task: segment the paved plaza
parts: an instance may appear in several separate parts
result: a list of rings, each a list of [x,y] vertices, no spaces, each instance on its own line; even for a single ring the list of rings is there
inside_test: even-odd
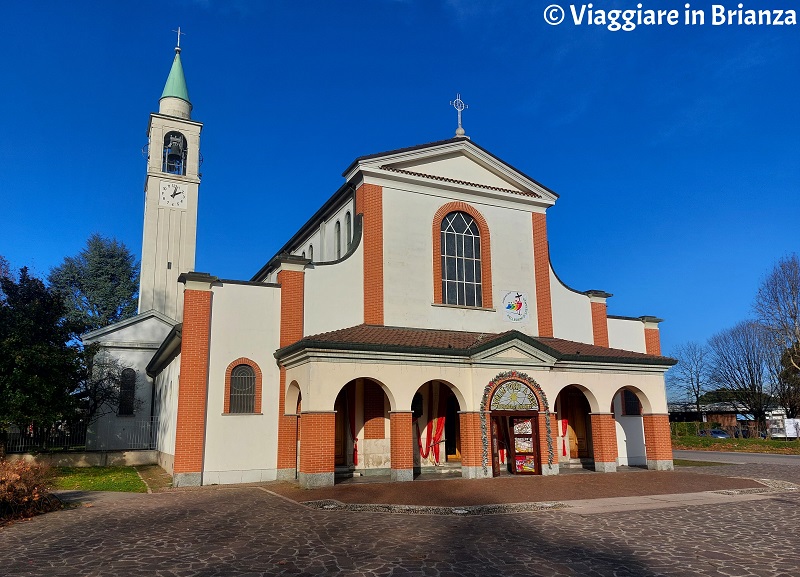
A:
[[[83,497],[81,506],[0,528],[0,575],[27,576],[142,576],[369,575],[440,576],[507,575],[654,576],[658,575],[775,576],[796,577],[800,572],[800,491],[786,490],[787,482],[800,484],[800,464],[735,464],[683,470],[704,475],[772,480],[770,492],[753,489],[647,497],[638,496],[562,501],[563,507],[490,515],[403,514],[310,508],[271,492],[270,485],[171,491],[153,494],[94,494]],[[646,474],[619,473],[620,482],[627,482],[627,475],[645,481]],[[414,490],[427,491],[428,482],[417,482]],[[435,481],[446,487],[450,481]]]

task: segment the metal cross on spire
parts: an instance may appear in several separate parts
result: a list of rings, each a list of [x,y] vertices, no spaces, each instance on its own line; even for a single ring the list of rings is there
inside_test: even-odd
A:
[[[172,31],[177,33],[177,40],[176,51],[180,53],[180,36],[186,34],[181,32],[181,28],[179,26],[177,30],[172,30]]]
[[[465,132],[462,126],[462,111],[469,107],[461,100],[459,93],[454,101],[451,101],[450,104],[452,106],[457,110],[458,120],[458,126],[455,135],[457,137],[465,137]]]

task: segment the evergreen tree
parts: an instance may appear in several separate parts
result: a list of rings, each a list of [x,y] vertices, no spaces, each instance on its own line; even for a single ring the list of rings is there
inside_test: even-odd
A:
[[[0,430],[11,424],[21,427],[48,427],[57,420],[71,417],[74,404],[72,394],[79,381],[82,369],[82,352],[68,343],[74,341],[75,329],[65,317],[66,307],[60,294],[46,287],[42,281],[31,276],[24,267],[16,280],[8,276],[0,277],[0,282],[5,298],[0,304]]]
[[[87,241],[86,247],[75,257],[66,257],[61,265],[52,269],[48,278],[52,287],[64,295],[68,308],[66,314],[69,321],[76,324],[82,333],[100,328],[135,315],[137,310],[138,274],[138,264],[134,256],[124,244],[113,239],[109,239],[94,233]]]

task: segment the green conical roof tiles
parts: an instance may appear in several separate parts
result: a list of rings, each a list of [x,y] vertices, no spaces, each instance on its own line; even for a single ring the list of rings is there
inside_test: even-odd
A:
[[[176,52],[171,69],[161,96],[161,98],[172,97],[178,98],[190,103],[188,91],[180,56],[180,52],[176,50]]]

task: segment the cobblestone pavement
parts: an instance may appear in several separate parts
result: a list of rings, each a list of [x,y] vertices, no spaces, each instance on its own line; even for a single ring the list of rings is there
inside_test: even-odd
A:
[[[782,492],[742,501],[654,510],[617,511],[587,515],[558,510],[466,517],[313,510],[254,486],[181,491],[120,497],[96,494],[91,505],[46,515],[0,529],[0,575],[27,576],[188,576],[322,575],[359,576],[364,575],[454,577],[479,575],[606,576],[706,575],[711,576],[797,576],[800,564],[800,492]],[[707,474],[779,479],[792,482],[800,481],[800,467],[734,465],[695,470]]]

